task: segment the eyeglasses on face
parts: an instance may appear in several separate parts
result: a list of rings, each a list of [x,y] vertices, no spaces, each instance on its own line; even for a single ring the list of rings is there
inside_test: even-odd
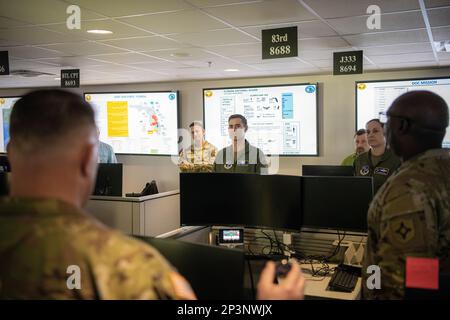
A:
[[[379,112],[379,119],[381,123],[385,124],[388,122],[389,118],[396,118],[405,120],[409,122],[413,122],[413,120],[407,117],[399,115],[392,114],[392,113],[388,111],[386,112]]]

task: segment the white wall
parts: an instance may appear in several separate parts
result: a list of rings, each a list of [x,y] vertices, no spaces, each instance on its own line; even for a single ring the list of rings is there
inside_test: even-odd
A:
[[[354,82],[364,80],[378,80],[450,76],[450,68],[439,68],[437,69],[427,69],[389,72],[372,72],[361,75],[336,76],[328,75],[310,75],[264,78],[214,80],[155,83],[147,83],[99,86],[85,86],[76,91],[81,93],[87,91],[134,91],[179,90],[181,97],[181,126],[186,127],[194,120],[202,120],[203,88],[241,86],[319,82],[319,129],[320,157],[280,157],[280,174],[299,175],[301,164],[339,164],[341,160],[353,151],[353,137],[355,126],[355,97]],[[124,192],[141,191],[146,182],[155,179],[161,192],[178,188],[178,170],[169,157],[141,156],[134,156],[118,155],[118,161],[124,163]],[[0,96],[21,95],[30,89],[0,89]]]

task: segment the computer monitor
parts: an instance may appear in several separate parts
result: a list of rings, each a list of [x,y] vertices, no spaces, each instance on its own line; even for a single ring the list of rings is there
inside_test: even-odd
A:
[[[243,299],[244,275],[244,252],[240,250],[226,248],[185,242],[179,240],[151,238],[138,236],[138,238],[151,245],[157,250],[176,268],[178,272],[188,280],[192,287],[198,299],[205,300]]]
[[[302,176],[354,176],[354,168],[351,166],[346,166],[326,165],[302,165]]]
[[[104,163],[98,165],[97,177],[94,191],[93,195],[104,196],[122,196],[122,191],[123,177],[122,179],[123,171],[123,167],[121,163],[111,164],[102,164]]]
[[[302,177],[302,205],[303,227],[362,232],[367,232],[367,214],[370,203],[373,197],[373,183],[371,177]]]
[[[8,196],[9,192],[9,177],[10,173],[0,171],[0,197]]]
[[[198,226],[203,225],[257,227],[299,231],[301,227],[300,179],[298,176],[270,175],[244,174],[210,173],[180,173],[180,196],[181,224]]]
[[[11,167],[7,156],[5,155],[0,155],[0,172],[9,172],[11,171]]]

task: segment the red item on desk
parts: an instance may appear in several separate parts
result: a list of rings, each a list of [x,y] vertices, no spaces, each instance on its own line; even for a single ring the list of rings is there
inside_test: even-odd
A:
[[[406,272],[405,287],[410,288],[439,290],[439,260],[436,258],[429,258],[407,257],[406,260]]]

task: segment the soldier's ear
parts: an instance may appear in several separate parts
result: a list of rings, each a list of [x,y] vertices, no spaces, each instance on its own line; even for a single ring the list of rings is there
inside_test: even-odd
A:
[[[399,124],[398,129],[400,133],[405,134],[408,132],[409,132],[411,124],[409,120],[408,119],[400,118],[399,120]]]
[[[80,165],[81,173],[83,177],[90,177],[95,173],[96,169],[96,164],[98,159],[97,150],[97,146],[98,145],[89,143],[85,145],[81,154],[81,161]]]

